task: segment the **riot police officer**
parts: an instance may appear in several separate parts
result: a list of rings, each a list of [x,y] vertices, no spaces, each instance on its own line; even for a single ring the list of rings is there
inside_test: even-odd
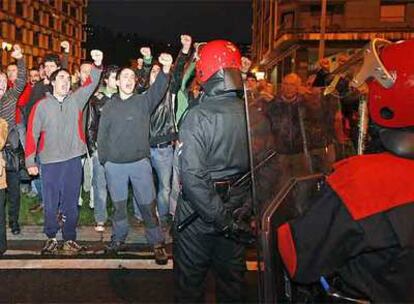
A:
[[[217,302],[243,302],[245,262],[244,253],[245,249],[243,244],[236,239],[241,233],[247,230],[243,216],[248,214],[246,202],[247,190],[233,185],[237,179],[248,171],[248,149],[245,113],[243,101],[236,96],[243,88],[240,69],[241,56],[236,46],[229,41],[217,40],[208,43],[201,48],[196,66],[196,75],[201,84],[203,92],[195,105],[189,109],[180,127],[179,138],[182,144],[179,152],[182,189],[177,208],[175,220],[174,247],[174,268],[177,294],[175,299],[180,302],[202,302],[204,294],[204,282],[207,272],[211,269],[215,275],[216,285]],[[180,232],[177,231],[177,226],[190,216],[196,214],[196,219]]]
[[[280,253],[288,271],[293,280],[302,283],[318,282],[322,276],[348,296],[370,300],[376,302],[414,302],[414,220],[414,118],[414,40],[394,43],[376,38],[365,51],[367,57],[361,70],[354,80],[355,85],[361,85],[365,80],[369,80],[369,111],[371,120],[375,124],[383,149],[381,153],[362,155],[343,160],[334,166],[335,170],[327,179],[326,186],[319,198],[310,203],[309,209],[301,216],[284,224],[278,228],[278,245]]]

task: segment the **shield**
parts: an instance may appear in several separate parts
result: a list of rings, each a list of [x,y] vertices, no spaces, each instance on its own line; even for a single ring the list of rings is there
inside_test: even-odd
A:
[[[349,87],[349,83],[340,77],[333,92],[326,94],[326,88],[307,87],[302,90],[295,98],[287,99],[281,94],[270,100],[258,94],[246,94],[248,106],[246,110],[251,148],[251,174],[253,190],[253,205],[256,212],[257,246],[257,255],[260,302],[292,301],[298,298],[298,294],[305,294],[297,292],[297,286],[292,285],[277,253],[276,229],[282,223],[299,215],[319,192],[326,175],[330,173],[335,162],[356,153],[351,139],[346,132],[342,107],[344,98],[356,98],[356,107],[358,111],[359,95],[354,96],[354,91],[341,95]]]

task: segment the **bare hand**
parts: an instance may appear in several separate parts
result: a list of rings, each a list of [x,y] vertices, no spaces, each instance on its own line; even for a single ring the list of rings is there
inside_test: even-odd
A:
[[[144,58],[144,59],[147,58],[151,57],[151,49],[148,47],[142,47],[140,50],[140,52]]]
[[[182,52],[185,54],[187,54],[191,48],[192,40],[191,36],[187,35],[181,35],[181,36]]]
[[[36,166],[31,166],[33,167],[28,167],[27,170],[29,175],[34,176],[38,175],[39,173],[38,167]]]
[[[143,58],[139,58],[138,57],[137,62],[138,69],[141,69],[143,66],[143,62],[144,64]]]
[[[11,54],[12,57],[16,59],[21,59],[23,56],[21,47],[17,44],[16,43],[13,47],[13,52]]]
[[[251,60],[248,58],[243,56],[242,58],[241,56],[241,70],[243,73],[247,73],[249,70],[252,64]]]
[[[70,49],[70,44],[69,42],[65,40],[66,41],[62,41],[60,45],[64,50],[65,53],[69,53]]]
[[[100,66],[102,64],[103,58],[103,52],[95,49],[96,50],[92,50],[90,54],[91,54],[91,58],[93,59],[95,66]]]
[[[170,69],[172,65],[173,60],[171,55],[167,53],[161,53],[161,54],[158,59],[159,63],[163,65],[163,69],[164,73],[169,73]]]

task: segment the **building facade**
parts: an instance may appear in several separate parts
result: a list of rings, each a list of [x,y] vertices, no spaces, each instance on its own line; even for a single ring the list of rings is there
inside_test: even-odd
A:
[[[0,0],[0,20],[1,28],[0,43],[5,42],[14,44],[19,43],[23,48],[27,64],[29,68],[36,66],[40,63],[43,56],[48,53],[54,53],[61,54],[61,50],[60,43],[65,40],[69,41],[71,45],[69,60],[69,69],[73,69],[73,67],[80,64],[81,60],[85,58],[85,51],[83,45],[86,40],[86,34],[83,27],[86,23],[86,16],[87,0]],[[3,67],[11,61],[10,52],[3,50],[1,52],[1,63]]]
[[[318,49],[320,40],[321,0],[253,0],[252,57],[257,69],[264,71],[269,79],[278,84],[281,78],[288,73],[295,72],[305,79],[318,61]],[[334,68],[336,54],[345,53],[351,54],[374,38],[380,38],[395,40],[414,38],[414,0],[327,0],[325,45],[326,46],[324,55],[332,58]]]

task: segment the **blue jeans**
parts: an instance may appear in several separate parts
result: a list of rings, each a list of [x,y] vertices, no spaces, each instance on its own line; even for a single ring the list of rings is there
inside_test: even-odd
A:
[[[107,183],[105,174],[105,170],[104,166],[100,164],[98,157],[98,152],[96,151],[91,155],[93,168],[92,171],[92,184],[94,203],[94,212],[95,222],[105,223],[108,217],[107,210]]]
[[[129,228],[127,210],[128,188],[130,181],[132,186],[133,192],[137,202],[143,218],[146,238],[149,244],[154,245],[159,244],[164,242],[164,236],[160,227],[155,208],[155,192],[150,161],[146,158],[132,163],[118,163],[106,162],[104,166],[107,180],[108,189],[113,203],[114,211],[112,217],[112,240],[124,242],[127,236]]]
[[[157,195],[157,205],[159,217],[163,221],[167,219],[169,212],[169,200],[171,189],[172,165],[174,152],[173,151],[172,145],[165,148],[151,148],[151,163],[157,175],[158,184]]]

